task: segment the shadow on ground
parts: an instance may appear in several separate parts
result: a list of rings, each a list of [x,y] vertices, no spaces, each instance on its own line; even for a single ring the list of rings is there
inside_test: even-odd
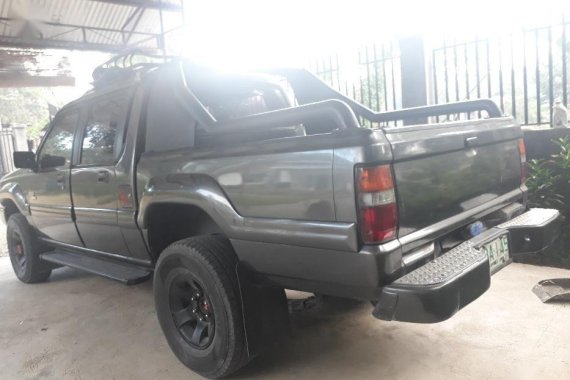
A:
[[[570,271],[517,264],[513,264],[494,275],[491,290],[449,320],[435,325],[423,325],[378,321],[371,316],[370,303],[331,298],[315,307],[291,314],[292,331],[290,338],[271,348],[236,374],[233,378],[318,379],[438,379],[501,379],[566,378],[570,370],[570,331],[562,321],[570,320],[570,306],[563,304],[544,305],[530,290],[539,281],[546,278],[570,277]],[[57,269],[48,283],[33,285],[22,284],[15,279],[8,258],[0,258],[0,358],[0,377],[7,379],[194,379],[200,378],[178,362],[166,344],[155,315],[151,281],[131,287],[66,268]]]

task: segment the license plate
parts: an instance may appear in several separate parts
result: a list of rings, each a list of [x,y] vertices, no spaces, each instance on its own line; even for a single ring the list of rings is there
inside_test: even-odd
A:
[[[482,247],[488,256],[489,260],[491,273],[496,271],[507,263],[509,259],[509,245],[508,236],[505,234],[501,236],[484,245]]]

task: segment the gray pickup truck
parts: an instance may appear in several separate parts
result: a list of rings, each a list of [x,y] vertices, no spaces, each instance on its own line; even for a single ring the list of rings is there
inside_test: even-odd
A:
[[[305,70],[287,69],[243,74],[220,73],[183,60],[159,64],[120,65],[116,59],[95,70],[94,90],[63,108],[50,125],[37,152],[15,152],[15,164],[19,169],[1,178],[0,197],[6,219],[10,258],[17,277],[25,283],[42,282],[59,266],[69,266],[132,284],[148,279],[154,271],[154,291],[157,316],[171,349],[186,366],[207,377],[218,378],[238,370],[275,338],[275,332],[287,331],[286,289],[372,301],[376,319],[431,323],[445,320],[489,289],[491,274],[509,263],[516,254],[543,251],[557,237],[559,214],[556,210],[526,208],[525,149],[520,126],[488,99],[377,113],[342,95]],[[427,123],[456,114],[472,115],[472,119]]]

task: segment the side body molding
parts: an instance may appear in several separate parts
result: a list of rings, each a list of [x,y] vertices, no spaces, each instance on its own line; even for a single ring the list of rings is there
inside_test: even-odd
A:
[[[163,203],[186,204],[198,207],[208,214],[226,235],[231,239],[235,239],[328,249],[337,251],[357,251],[358,247],[357,231],[355,223],[335,222],[316,222],[300,220],[247,217],[238,214],[225,193],[218,183],[208,175],[202,174],[186,174],[182,173],[169,175],[163,178],[150,180],[142,193],[137,221],[139,226],[144,229],[148,229],[148,212],[152,206]]]

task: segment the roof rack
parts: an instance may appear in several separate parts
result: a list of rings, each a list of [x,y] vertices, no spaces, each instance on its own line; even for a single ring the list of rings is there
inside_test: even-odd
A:
[[[113,57],[109,60],[98,66],[93,71],[92,76],[94,81],[92,86],[97,87],[119,80],[125,80],[133,78],[140,72],[147,72],[166,62],[171,61],[178,58],[173,56],[155,55],[146,53],[140,50],[132,50],[123,54],[117,55]]]

